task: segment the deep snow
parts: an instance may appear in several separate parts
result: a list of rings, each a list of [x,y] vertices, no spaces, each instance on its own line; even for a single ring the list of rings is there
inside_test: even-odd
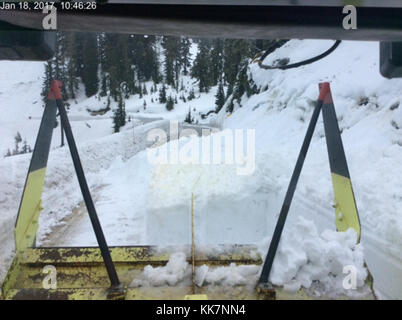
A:
[[[318,82],[330,82],[362,225],[362,244],[355,246],[353,232],[335,233],[332,189],[322,121],[320,117],[300,179],[270,280],[290,290],[311,286],[317,280],[331,293],[345,293],[342,284],[344,265],[355,265],[358,271],[358,286],[362,286],[367,271],[363,267],[363,255],[374,278],[376,293],[383,298],[402,298],[402,217],[401,206],[402,182],[399,177],[402,155],[402,114],[401,98],[402,79],[388,80],[381,77],[378,70],[378,44],[367,42],[343,42],[332,55],[312,65],[288,71],[267,71],[250,64],[250,73],[261,90],[259,94],[243,99],[241,105],[228,118],[223,112],[204,121],[228,129],[255,129],[256,144],[255,171],[250,175],[238,176],[236,164],[186,165],[153,164],[148,161],[146,134],[152,128],[168,126],[167,121],[156,121],[141,127],[135,120],[121,133],[112,135],[110,115],[90,117],[86,109],[97,110],[99,99],[80,97],[71,106],[72,124],[99,216],[109,245],[155,244],[160,246],[190,243],[190,217],[191,193],[195,194],[196,244],[213,245],[219,243],[256,243],[261,253],[266,252],[274,226],[318,92]],[[59,130],[55,130],[45,187],[38,242],[44,245],[96,245],[95,239],[85,212],[66,148],[59,148]],[[13,145],[13,136],[18,129],[33,147],[42,109],[39,95],[43,65],[38,63],[0,62],[2,73],[0,77],[0,149],[3,153]],[[15,219],[29,161],[29,154],[0,159],[1,255],[0,274],[4,275],[13,251],[12,227]],[[163,105],[147,101],[147,110],[141,109],[143,100],[135,96],[125,104],[130,114],[183,120],[190,106],[200,112],[214,108],[214,89],[189,103],[180,103],[172,113],[166,112]],[[178,252],[164,269],[145,268],[143,276],[133,285],[177,283],[187,275],[182,253]],[[288,57],[295,62],[324,51],[333,42],[312,40],[292,40],[265,59],[267,64],[278,58]],[[208,284],[237,284],[257,278],[258,267],[231,266],[224,269],[198,270]],[[179,144],[184,145],[190,140],[184,137]],[[186,80],[187,90],[193,83]],[[16,95],[16,90],[26,93]]]

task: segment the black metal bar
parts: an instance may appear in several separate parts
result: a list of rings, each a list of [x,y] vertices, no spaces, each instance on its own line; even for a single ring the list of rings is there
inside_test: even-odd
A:
[[[270,273],[277,250],[281,236],[286,220],[287,216],[297,184],[307,153],[323,103],[323,100],[318,100],[317,104],[312,115],[298,158],[290,181],[282,207],[280,213],[273,235],[259,280],[259,284],[267,284],[268,282]]]
[[[61,99],[57,99],[56,102],[59,110],[62,128],[64,129],[66,137],[79,183],[81,190],[87,209],[100,249],[112,287],[119,287],[120,283],[113,261],[112,261],[108,246],[102,230],[90,192],[79,156],[72,131],[63,103]]]
[[[64,133],[63,126],[61,120],[60,120],[61,136],[61,147],[65,146],[64,145]]]

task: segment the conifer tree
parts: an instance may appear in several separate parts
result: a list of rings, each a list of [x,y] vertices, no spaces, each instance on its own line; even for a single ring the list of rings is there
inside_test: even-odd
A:
[[[138,88],[139,96],[140,100],[143,96],[143,94],[141,84],[140,84]]]
[[[26,139],[24,139],[23,144],[21,150],[21,154],[29,153],[31,152],[31,148],[30,147],[27,143]]]
[[[120,110],[116,109],[113,112],[113,128],[115,133],[119,132],[120,130],[121,125],[120,124],[120,120],[119,111]]]
[[[191,89],[189,95],[187,99],[190,101],[196,98],[195,97],[194,89]]]
[[[166,88],[164,83],[159,91],[159,102],[161,103],[165,103],[167,102],[166,93]]]
[[[212,84],[212,77],[210,65],[210,46],[207,40],[201,40],[199,44],[199,50],[194,62],[191,72],[192,77],[198,80],[199,84],[199,92],[208,92]]]
[[[217,39],[213,40],[210,62],[211,60],[211,68],[212,86],[213,86],[217,85],[219,80],[222,76],[223,70],[223,40],[219,39]]]
[[[170,111],[174,109],[174,101],[170,95],[169,98],[167,100],[166,104],[166,108],[169,112]]]
[[[180,39],[176,37],[163,37],[162,44],[164,51],[165,56],[164,67],[165,80],[167,85],[175,86],[175,81],[178,77],[179,70],[178,69],[180,65],[179,59],[180,59],[179,51],[180,47]]]
[[[82,80],[84,84],[85,88],[85,93],[87,97],[91,97],[97,93],[99,88],[98,71],[98,56],[97,39],[95,35],[87,34],[84,41],[83,45],[84,49],[83,49],[85,53],[83,57],[83,64],[81,72],[82,76]]]
[[[99,93],[100,96],[103,97],[107,95],[108,91],[107,78],[106,74],[103,74],[102,76],[101,85],[101,89]]]
[[[191,108],[189,108],[189,110],[186,116],[185,121],[185,122],[190,124],[192,123]]]
[[[223,106],[225,102],[225,95],[223,86],[222,81],[222,79],[219,83],[218,89],[216,94],[215,96],[216,100],[215,101],[216,109],[215,109],[217,113],[220,111]]]
[[[126,116],[125,105],[122,94],[120,91],[118,101],[118,105],[116,109],[114,110],[113,121],[114,127],[114,132],[119,132],[121,127],[125,125],[126,123]]]
[[[14,138],[15,142],[15,147],[14,154],[19,154],[19,143],[23,142],[22,141],[22,140],[21,136],[19,132],[17,132]]]
[[[183,69],[183,73],[184,75],[188,75],[189,68],[191,67],[190,58],[190,50],[191,42],[189,38],[183,37],[180,42],[180,60],[181,66]]]
[[[42,87],[42,91],[41,95],[44,102],[46,102],[50,87],[51,81],[53,79],[54,79],[52,62],[51,60],[45,63],[45,73],[43,79]]]

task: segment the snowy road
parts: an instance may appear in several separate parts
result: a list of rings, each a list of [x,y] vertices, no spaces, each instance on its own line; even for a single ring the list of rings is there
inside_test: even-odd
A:
[[[140,152],[126,160],[120,159],[115,160],[108,169],[100,174],[101,178],[92,192],[99,216],[109,245],[177,245],[190,243],[190,194],[195,191],[196,241],[200,246],[220,244],[235,244],[258,243],[265,238],[271,236],[281,204],[284,189],[279,187],[282,183],[273,179],[261,181],[262,187],[249,192],[243,197],[238,198],[240,193],[217,193],[213,190],[204,190],[205,182],[215,175],[219,176],[218,189],[222,187],[222,181],[233,181],[234,176],[225,168],[200,168],[181,166],[165,168],[151,165],[147,160],[145,151]],[[402,261],[392,253],[392,249],[389,243],[379,241],[369,234],[375,234],[368,225],[363,225],[362,238],[366,261],[375,280],[375,287],[380,297],[385,298],[401,297]],[[74,210],[45,233],[40,233],[40,246],[86,246],[97,245],[83,202],[81,200]],[[330,204],[295,193],[287,228],[298,224],[297,215],[315,222],[318,232],[334,228],[334,213]],[[173,180],[180,186],[172,189]],[[248,211],[252,216],[251,220],[244,215]],[[201,176],[206,176],[205,181],[199,180]],[[253,180],[246,185],[255,185]],[[190,181],[195,181],[201,186],[197,186]],[[180,184],[183,179],[187,185]]]

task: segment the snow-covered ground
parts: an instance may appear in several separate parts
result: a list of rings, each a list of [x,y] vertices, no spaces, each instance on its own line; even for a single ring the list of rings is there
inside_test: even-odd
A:
[[[121,133],[113,134],[110,112],[100,116],[90,116],[86,109],[96,110],[105,102],[96,98],[77,97],[77,103],[71,102],[69,113],[81,156],[97,209],[108,243],[114,245],[154,244],[158,246],[188,244],[191,240],[190,221],[191,195],[194,194],[195,225],[196,243],[200,246],[213,246],[219,243],[255,243],[261,253],[266,252],[280,208],[318,93],[318,82],[330,82],[362,226],[362,240],[360,245],[354,245],[354,232],[335,233],[332,187],[322,121],[320,117],[305,163],[271,275],[271,281],[288,289],[313,286],[318,280],[328,291],[356,296],[342,288],[343,266],[353,265],[357,268],[358,287],[362,287],[366,273],[363,264],[365,259],[373,276],[376,292],[380,297],[402,299],[402,181],[400,177],[402,154],[402,79],[388,80],[381,77],[378,70],[378,44],[367,42],[343,42],[335,52],[323,60],[308,66],[287,71],[267,71],[250,64],[250,73],[262,92],[243,100],[240,106],[228,117],[223,113],[206,118],[205,123],[221,124],[225,130],[255,129],[255,170],[248,175],[238,175],[238,164],[171,164],[150,162],[147,135],[152,128],[167,128],[168,122],[160,119],[141,126],[142,121],[133,119]],[[67,148],[58,148],[60,143],[59,130],[55,129],[45,186],[38,241],[39,245],[97,245],[84,207]],[[40,95],[43,63],[0,62],[0,151],[3,155],[13,144],[13,137],[17,131],[33,146],[42,111]],[[3,276],[12,257],[14,224],[29,162],[29,154],[0,159],[0,275]],[[158,94],[133,97],[125,103],[129,115],[183,120],[190,107],[199,121],[198,113],[214,109],[215,87],[207,94],[196,94],[197,99],[185,103],[178,98],[179,103],[172,112],[167,112],[164,105],[157,103]],[[176,283],[189,275],[182,255],[179,251],[165,269],[145,268],[143,277],[133,285]],[[292,40],[265,59],[267,64],[279,58],[288,57],[295,62],[322,52],[331,45],[332,41]],[[207,270],[200,268],[196,274],[209,284],[241,284],[257,277],[260,268],[230,267],[223,269]],[[177,147],[175,140],[167,144],[169,150],[187,145],[191,138],[181,138]],[[193,86],[191,78],[184,78],[187,92]],[[229,145],[223,143],[221,150],[223,154]],[[143,109],[144,98],[147,106]]]

